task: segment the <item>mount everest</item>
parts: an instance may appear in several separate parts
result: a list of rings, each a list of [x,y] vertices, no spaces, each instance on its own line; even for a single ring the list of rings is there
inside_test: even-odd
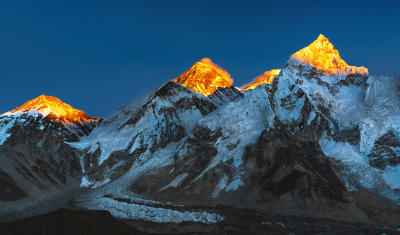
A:
[[[398,78],[370,75],[368,69],[349,65],[340,57],[339,53],[325,36],[320,35],[312,44],[290,56],[284,67],[266,72],[252,82],[239,88],[233,86],[233,80],[228,73],[208,59],[203,59],[177,78],[167,82],[154,91],[137,98],[105,119],[93,118],[53,97],[42,96],[0,116],[0,198],[3,206],[0,215],[3,221],[21,218],[65,207],[93,210],[106,210],[119,219],[133,221],[146,221],[159,224],[191,222],[209,225],[229,221],[231,209],[252,210],[267,216],[275,216],[324,219],[345,223],[398,227],[400,220],[400,82]],[[45,203],[49,200],[55,201],[51,206]],[[143,230],[155,232],[147,227]]]

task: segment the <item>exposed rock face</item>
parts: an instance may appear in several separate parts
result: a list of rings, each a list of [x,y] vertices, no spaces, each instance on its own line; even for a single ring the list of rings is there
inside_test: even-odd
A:
[[[373,148],[371,152],[368,156],[370,160],[371,165],[380,169],[385,169],[386,166],[397,166],[400,162],[400,140],[398,136],[391,130],[376,140],[374,144]]]
[[[292,134],[301,136],[304,138],[310,138],[316,141],[320,137],[323,131],[328,130],[332,124],[331,119],[332,121],[331,115],[329,110],[323,106],[315,107],[309,97],[301,87],[300,85],[284,79],[276,79],[273,83],[269,91],[270,96],[269,96],[271,105],[276,115],[276,124],[285,126]],[[322,112],[318,112],[321,108]]]
[[[290,59],[280,74],[273,82],[271,88],[271,103],[279,121],[290,128],[293,133],[299,134],[310,133],[307,129],[318,139],[322,131],[327,131],[334,136],[339,135],[343,131],[350,131],[358,126],[358,123],[364,114],[363,103],[366,87],[366,77],[357,74],[339,75],[332,75],[323,73],[315,68],[300,64],[295,59]]]
[[[3,166],[7,166],[3,170],[11,172],[10,166],[20,174],[12,174],[21,176],[30,183],[40,188],[46,188],[46,185],[59,184],[66,184],[69,177],[78,178],[81,173],[81,168],[78,157],[70,146],[66,144],[61,136],[55,136],[45,131],[38,130],[35,125],[28,124],[24,126],[16,125],[10,129],[11,135],[0,148],[0,154],[3,156],[1,161],[5,161]],[[26,140],[23,142],[19,141],[22,139]]]
[[[310,141],[303,141],[294,136],[291,136],[283,130],[275,130],[277,131],[263,132],[256,144],[248,146],[245,155],[247,161],[255,160],[258,173],[256,180],[261,187],[262,194],[268,194],[272,196],[279,197],[289,193],[291,194],[291,199],[310,200],[316,201],[321,200],[330,200],[342,202],[347,202],[343,197],[343,193],[346,189],[341,181],[333,170],[327,157],[322,152],[317,143]]]
[[[244,95],[241,91],[234,87],[227,87],[225,88],[219,87],[216,91],[209,96],[208,97],[218,105],[223,105],[229,102],[234,101],[243,97]]]

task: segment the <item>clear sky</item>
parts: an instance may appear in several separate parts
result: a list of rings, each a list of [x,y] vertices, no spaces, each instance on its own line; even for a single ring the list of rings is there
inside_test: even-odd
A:
[[[106,117],[137,96],[151,90],[169,80],[178,76],[203,57],[208,57],[230,73],[237,87],[248,82],[266,70],[282,68],[291,54],[308,45],[321,33],[328,37],[339,51],[343,59],[351,65],[362,65],[369,68],[371,74],[400,76],[400,22],[398,1],[272,1],[207,1],[192,1],[154,0],[140,1],[129,0],[89,1],[81,0],[55,1],[35,0],[29,1],[19,0],[15,1],[1,1],[0,7],[0,113],[4,112],[21,105],[26,101],[42,94],[55,96],[92,116]]]

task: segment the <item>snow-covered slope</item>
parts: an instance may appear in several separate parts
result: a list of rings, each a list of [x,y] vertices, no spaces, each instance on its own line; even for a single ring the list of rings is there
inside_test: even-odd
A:
[[[198,121],[191,135],[184,139],[181,143],[174,159],[174,164],[168,174],[167,180],[176,174],[176,178],[164,186],[160,191],[164,191],[168,189],[167,185],[176,185],[174,191],[191,191],[193,187],[208,192],[200,193],[204,197],[217,197],[220,190],[234,191],[244,183],[241,180],[241,175],[246,173],[243,168],[244,161],[243,157],[246,146],[256,142],[262,131],[270,128],[273,124],[274,115],[270,107],[268,100],[268,95],[265,87],[261,86],[248,93],[244,98],[228,103]],[[213,176],[214,180],[208,184],[204,184],[211,173]],[[229,174],[224,173],[224,168],[229,170]],[[172,183],[179,179],[179,185]]]
[[[205,115],[216,109],[214,103],[207,98],[194,92],[187,88],[173,82],[168,82],[152,93],[135,100],[123,108],[106,120],[88,136],[81,138],[81,141],[77,143],[71,143],[71,146],[82,150],[84,154],[82,160],[82,164],[88,175],[83,178],[82,184],[86,186],[94,185],[96,186],[114,179],[120,176],[128,171],[134,162],[144,164],[151,159],[155,152],[165,148],[171,143],[178,142],[188,134],[192,132],[197,120],[201,119]],[[96,169],[96,171],[92,173],[92,169]]]
[[[291,127],[293,133],[298,132],[304,133],[308,130],[317,134],[317,139],[320,134],[317,130],[324,131],[328,131],[333,135],[340,135],[346,132],[350,132],[356,127],[364,112],[363,107],[363,101],[365,94],[368,72],[365,68],[357,69],[353,66],[347,66],[331,43],[324,36],[320,35],[317,40],[307,47],[292,55],[278,77],[272,84],[272,103],[275,112],[280,122]]]

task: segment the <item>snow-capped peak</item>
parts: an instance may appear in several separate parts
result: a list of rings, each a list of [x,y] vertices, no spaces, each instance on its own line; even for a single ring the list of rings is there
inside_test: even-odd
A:
[[[331,42],[324,35],[320,34],[318,38],[312,43],[308,46],[302,49],[295,53],[291,56],[291,60],[295,60],[303,64],[309,65],[327,74],[338,75],[345,75],[354,74],[365,75],[369,75],[368,69],[364,67],[349,66],[340,56],[339,52],[335,48]]]
[[[1,115],[2,116],[13,116],[25,114],[30,114],[35,115],[40,114],[46,117],[50,117],[55,120],[66,122],[76,123],[95,122],[102,120],[98,118],[93,118],[89,116],[84,112],[73,108],[69,105],[63,102],[59,99],[51,96],[42,95],[32,100],[28,101],[23,105]]]
[[[208,58],[203,58],[200,62],[196,62],[190,69],[180,76],[172,81],[178,83],[191,89],[192,90],[205,96],[208,96],[215,92],[219,87],[231,87],[233,83],[233,80],[230,76],[230,74],[215,64]]]
[[[245,91],[251,90],[260,85],[265,84],[265,83],[270,84],[273,80],[281,71],[281,69],[274,69],[265,72],[259,76],[254,79],[253,80],[253,81],[245,85],[238,89]]]

